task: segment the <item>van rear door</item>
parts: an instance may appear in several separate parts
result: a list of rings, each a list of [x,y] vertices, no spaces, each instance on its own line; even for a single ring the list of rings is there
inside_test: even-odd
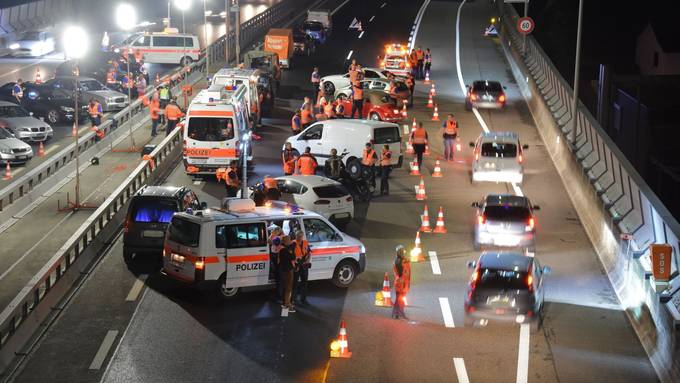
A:
[[[398,126],[393,124],[383,126],[375,127],[373,133],[374,148],[376,149],[376,153],[380,156],[380,153],[384,144],[388,144],[392,153],[391,165],[397,165],[399,161],[399,157],[402,155],[401,146],[401,138]]]
[[[254,222],[244,223],[239,222],[216,226],[215,240],[217,249],[226,249],[226,288],[267,285],[269,281],[270,257],[267,242],[266,222]]]
[[[197,256],[201,232],[201,227],[198,223],[192,222],[185,218],[174,216],[168,228],[167,238],[164,249],[163,266],[165,272],[178,279],[188,282],[195,282],[195,263]]]

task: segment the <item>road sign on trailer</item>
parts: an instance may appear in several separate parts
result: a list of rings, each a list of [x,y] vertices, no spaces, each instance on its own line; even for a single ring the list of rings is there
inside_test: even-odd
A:
[[[522,17],[518,19],[517,28],[519,32],[525,35],[526,35],[532,32],[535,26],[535,23],[532,18],[527,16],[528,17]]]

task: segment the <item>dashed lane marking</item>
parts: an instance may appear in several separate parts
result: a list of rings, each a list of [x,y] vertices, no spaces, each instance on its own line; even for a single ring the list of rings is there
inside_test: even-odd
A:
[[[519,346],[516,383],[526,383],[528,379],[529,347],[530,347],[529,340],[530,342],[530,329],[529,324],[523,323],[520,328]]]
[[[513,183],[511,184],[515,194],[518,196],[524,196],[524,195],[520,187],[517,183]]]
[[[455,328],[455,326],[451,309],[448,297],[439,297],[439,301],[444,321],[445,327],[450,328]]]
[[[374,15],[369,19],[369,23],[373,21],[374,20],[376,16]]]
[[[358,39],[361,39],[363,36],[365,31],[363,31],[359,34]]]
[[[331,12],[331,16],[332,16],[337,12],[349,2],[349,0],[346,0],[342,3]]]
[[[90,370],[99,370],[101,367],[118,335],[118,330],[109,330],[103,340],[89,367]]]
[[[385,1],[380,7],[381,9],[385,7],[387,4]]]
[[[350,59],[353,54],[353,50],[350,50],[350,51],[347,56],[346,59],[346,60],[350,60]]]
[[[441,275],[441,271],[440,266],[438,260],[437,253],[434,251],[428,251],[428,253],[430,260],[431,265],[433,274],[436,275]]]
[[[281,317],[288,317],[289,312],[288,308],[282,308],[281,313]]]
[[[467,373],[465,365],[464,360],[463,358],[458,358],[454,357],[453,359],[454,365],[458,380],[459,383],[469,383],[469,379]]]
[[[149,275],[143,274],[141,275],[140,275],[138,279],[136,279],[129,293],[126,298],[126,301],[131,302],[132,302],[136,301],[138,297],[144,286],[144,283],[148,276]]]

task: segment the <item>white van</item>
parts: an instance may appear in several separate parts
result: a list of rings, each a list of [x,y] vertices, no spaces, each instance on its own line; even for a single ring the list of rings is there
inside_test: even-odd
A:
[[[240,141],[248,131],[249,125],[248,108],[246,102],[246,85],[241,85],[236,88],[215,85],[201,91],[192,101],[187,111],[187,117],[181,125],[183,132],[183,159],[186,172],[193,175],[202,174],[215,174],[218,168],[223,168],[233,161],[239,161],[242,148]]]
[[[362,156],[367,142],[372,142],[378,156],[384,144],[388,144],[392,153],[391,166],[401,167],[403,159],[400,131],[398,124],[371,120],[347,119],[332,119],[314,123],[297,135],[288,138],[285,142],[290,142],[293,148],[302,154],[306,147],[310,147],[312,154],[316,157],[321,167],[329,156],[331,149],[335,148],[339,154],[347,153],[344,159],[347,170],[351,174],[360,174]]]
[[[312,250],[312,265],[309,271],[309,280],[331,280],[338,287],[346,288],[353,282],[357,275],[365,270],[366,264],[365,248],[360,241],[343,233],[320,215],[276,200],[268,206],[256,207],[253,201],[248,199],[227,199],[223,209],[207,209],[191,213],[185,212],[174,215],[166,233],[163,255],[163,274],[175,279],[192,284],[201,284],[205,282],[217,282],[217,289],[223,298],[235,296],[242,287],[273,286],[274,281],[270,276],[270,257],[268,245],[269,227],[275,225],[282,228],[285,234],[293,236],[297,230],[303,230]]]
[[[129,50],[142,52],[145,63],[186,65],[199,60],[200,52],[200,47],[198,37],[194,35],[186,34],[180,34],[176,28],[166,28],[165,32],[142,32],[133,34],[122,42],[116,49],[119,51]]]
[[[214,74],[211,81],[211,85],[230,86],[235,87],[233,86],[245,85],[247,95],[246,99],[252,120],[259,124],[261,120],[261,109],[259,93],[257,87],[259,79],[263,73],[258,69],[222,68]]]

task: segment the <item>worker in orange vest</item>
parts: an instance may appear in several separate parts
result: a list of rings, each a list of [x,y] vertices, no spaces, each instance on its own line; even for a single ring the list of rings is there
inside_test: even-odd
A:
[[[351,114],[349,118],[355,118],[355,113],[360,120],[363,116],[363,100],[364,94],[362,84],[358,81],[352,85],[353,92],[352,97],[353,101]]]
[[[388,144],[384,144],[381,153],[380,160],[381,178],[381,182],[380,189],[381,195],[389,195],[389,183],[388,179],[391,172],[391,165],[392,153],[390,149]]]
[[[315,121],[311,105],[307,105],[304,109],[301,110],[300,117],[302,128],[303,129],[307,127]]]
[[[363,174],[368,175],[371,184],[375,189],[375,165],[377,161],[377,155],[375,151],[372,146],[372,142],[367,142],[363,151],[362,159],[361,164],[364,169]]]
[[[151,99],[148,104],[152,126],[151,136],[154,137],[157,135],[157,127],[160,121],[160,101],[158,92],[154,92]]]
[[[447,161],[454,161],[455,146],[455,142],[457,137],[458,131],[458,124],[455,119],[453,114],[448,114],[447,118],[442,125],[443,132],[444,148],[444,159]]]
[[[264,192],[267,200],[280,200],[280,193],[277,180],[269,175],[265,175],[263,179]]]
[[[309,270],[311,267],[311,249],[308,242],[304,237],[304,233],[302,230],[298,230],[295,234],[295,240],[293,244],[293,248],[296,262],[296,268],[293,280],[293,300],[298,298],[300,304],[307,304],[307,289]]]
[[[428,137],[427,133],[424,128],[422,122],[419,122],[416,128],[411,133],[410,138],[414,151],[416,155],[419,168],[422,167],[422,163],[423,153],[425,152],[428,141]]]
[[[296,167],[296,163],[298,159],[298,156],[295,151],[294,151],[290,142],[286,142],[285,147],[282,153],[281,158],[282,156],[283,170],[285,175],[292,175],[294,172]]]
[[[184,114],[179,107],[176,102],[174,97],[170,102],[165,109],[165,115],[167,119],[166,132],[167,137],[175,128],[179,119],[184,116]]]
[[[403,245],[398,245],[395,250],[396,253],[393,267],[395,291],[395,300],[393,304],[392,319],[398,319],[402,318],[408,320],[405,314],[405,303],[406,295],[410,289],[411,271],[411,266],[408,258],[406,255],[406,250]]]
[[[311,147],[306,147],[304,153],[297,159],[296,170],[298,174],[305,175],[314,175],[316,171],[316,167],[319,165],[316,159],[311,153]]]
[[[418,47],[416,51],[416,60],[417,77],[420,79],[424,79],[424,61],[425,53],[422,49],[422,47]]]
[[[96,100],[91,98],[88,105],[88,112],[90,119],[91,123],[91,127],[97,127],[101,125],[101,118],[103,115],[102,107],[100,103]]]
[[[236,197],[239,189],[240,184],[238,176],[237,161],[231,161],[230,165],[227,171],[226,177],[225,178],[227,194],[227,197]]]
[[[302,129],[301,115],[301,111],[297,110],[293,116],[291,120],[291,129],[294,135],[296,135],[300,133]]]
[[[334,103],[329,102],[323,107],[323,112],[325,116],[325,118],[329,119],[333,119],[336,118],[335,110],[335,106]]]
[[[110,85],[110,87],[115,85],[117,81],[116,80],[116,72],[114,68],[110,68],[107,72],[106,78],[106,82],[109,87]]]

